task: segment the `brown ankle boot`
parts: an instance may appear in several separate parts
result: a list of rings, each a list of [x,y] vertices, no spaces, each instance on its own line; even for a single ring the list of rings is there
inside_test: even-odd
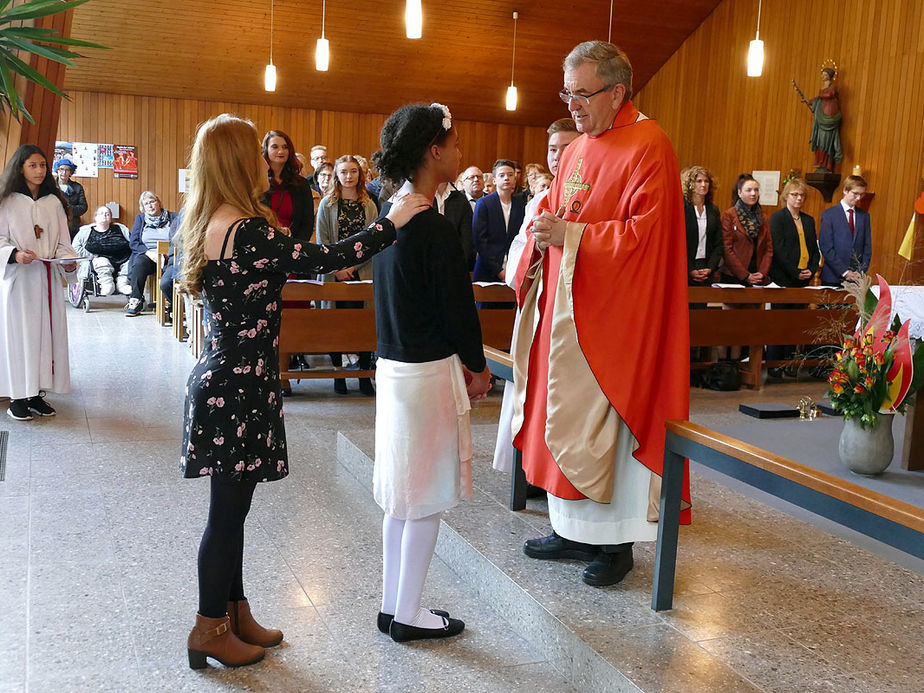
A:
[[[189,666],[195,670],[207,667],[207,656],[215,659],[227,667],[235,667],[253,664],[263,659],[265,652],[263,648],[242,642],[231,630],[228,615],[221,618],[207,618],[197,614],[196,623],[187,640]]]
[[[244,642],[266,648],[278,645],[283,639],[283,633],[277,629],[267,629],[257,623],[251,613],[248,601],[244,600],[228,602],[228,612],[232,632]]]

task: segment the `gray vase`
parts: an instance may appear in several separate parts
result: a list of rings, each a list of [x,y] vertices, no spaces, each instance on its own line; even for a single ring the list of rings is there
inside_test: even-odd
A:
[[[866,476],[875,476],[883,473],[892,461],[894,450],[894,442],[892,428],[893,414],[878,414],[878,425],[872,430],[863,429],[857,419],[845,420],[844,427],[839,440],[839,454],[842,461],[854,473]]]

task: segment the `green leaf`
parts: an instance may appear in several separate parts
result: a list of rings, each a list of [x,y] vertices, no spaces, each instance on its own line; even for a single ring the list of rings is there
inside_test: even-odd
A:
[[[8,37],[8,41],[22,50],[72,67],[75,64],[67,58],[80,57],[78,54],[58,48],[54,46],[47,46],[34,43],[26,40],[10,37]]]
[[[87,0],[68,0],[66,3],[59,0],[33,0],[10,9],[0,18],[0,22],[7,23],[50,16],[73,9],[87,2]]]
[[[912,359],[913,367],[913,378],[911,387],[909,391],[909,397],[919,390],[924,386],[924,341],[918,347]]]
[[[11,55],[8,58],[8,62],[15,71],[42,87],[64,98],[67,98],[66,94],[62,91],[47,78],[36,70],[15,56]]]

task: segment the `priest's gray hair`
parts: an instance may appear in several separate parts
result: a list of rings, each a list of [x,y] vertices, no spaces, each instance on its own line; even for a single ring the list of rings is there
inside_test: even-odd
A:
[[[600,41],[587,41],[577,45],[568,55],[563,62],[564,70],[575,69],[585,62],[593,62],[596,67],[596,73],[606,87],[611,87],[621,84],[625,86],[626,92],[625,101],[630,100],[633,94],[632,85],[632,67],[626,54],[618,47],[611,43]]]

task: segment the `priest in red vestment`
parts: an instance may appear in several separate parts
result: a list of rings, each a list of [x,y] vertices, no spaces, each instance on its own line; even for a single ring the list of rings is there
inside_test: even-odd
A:
[[[583,559],[591,562],[582,575],[585,583],[597,586],[619,583],[632,568],[632,542],[656,540],[657,526],[648,520],[659,493],[666,420],[689,418],[689,335],[683,207],[677,158],[665,133],[632,105],[632,70],[626,55],[612,44],[592,40],[579,45],[565,58],[563,97],[581,135],[567,148],[548,196],[540,205],[517,271],[516,284],[522,316],[513,345],[516,399],[513,424],[514,445],[522,451],[527,481],[548,490],[552,536],[527,541],[523,549],[530,557]],[[684,481],[682,521],[689,521],[689,478]]]

